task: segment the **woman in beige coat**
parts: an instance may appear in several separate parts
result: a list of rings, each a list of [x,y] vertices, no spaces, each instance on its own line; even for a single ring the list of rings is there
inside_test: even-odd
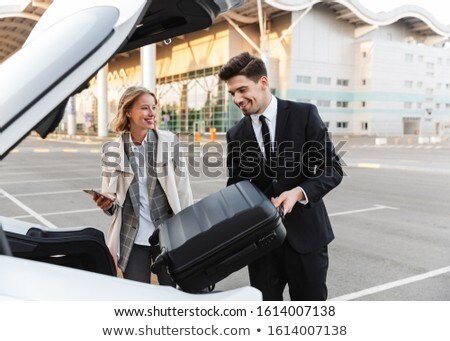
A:
[[[114,218],[108,232],[107,243],[118,267],[122,272],[125,278],[150,283],[150,265],[159,252],[159,248],[150,246],[148,239],[161,222],[194,202],[189,182],[186,160],[179,155],[179,141],[173,133],[156,129],[156,120],[157,100],[154,94],[142,87],[129,87],[120,98],[118,112],[111,127],[120,134],[116,140],[108,142],[103,146],[102,169],[102,193],[112,198],[95,195],[93,197],[99,207]],[[173,285],[168,274],[159,274],[158,279],[160,284]]]

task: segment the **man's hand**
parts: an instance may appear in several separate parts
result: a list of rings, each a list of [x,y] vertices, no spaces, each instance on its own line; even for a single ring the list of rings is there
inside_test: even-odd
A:
[[[305,199],[305,197],[303,191],[300,187],[296,187],[291,190],[281,193],[279,197],[270,199],[272,202],[278,210],[281,204],[284,210],[284,214],[287,214],[291,212],[295,204],[300,201]]]
[[[93,194],[93,199],[96,203],[99,208],[105,211],[110,210],[114,203],[114,200],[109,199],[101,195],[99,195],[96,193]]]

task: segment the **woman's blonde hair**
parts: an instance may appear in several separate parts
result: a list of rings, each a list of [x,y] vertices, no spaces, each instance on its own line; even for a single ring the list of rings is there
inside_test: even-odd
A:
[[[156,95],[147,89],[143,87],[137,86],[131,86],[125,90],[121,97],[119,101],[117,114],[114,118],[111,123],[111,129],[116,132],[121,133],[119,132],[129,131],[130,127],[130,122],[129,117],[125,114],[130,111],[137,99],[142,95],[147,94],[151,95],[154,99],[157,106],[157,100]],[[157,121],[155,116],[155,126]]]

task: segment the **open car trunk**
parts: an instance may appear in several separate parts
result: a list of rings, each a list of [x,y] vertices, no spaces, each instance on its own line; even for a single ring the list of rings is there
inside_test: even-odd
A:
[[[88,81],[115,54],[209,27],[218,14],[243,3],[243,0],[82,0],[74,1],[54,0],[36,25],[22,48],[0,66],[0,94],[0,160],[34,129],[44,138],[57,127],[62,118],[69,97],[87,87]]]

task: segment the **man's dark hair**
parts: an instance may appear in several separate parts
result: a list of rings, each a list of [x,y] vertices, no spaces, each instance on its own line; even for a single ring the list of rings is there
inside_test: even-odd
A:
[[[265,65],[261,58],[250,55],[247,51],[232,58],[220,69],[219,76],[220,79],[226,81],[235,76],[242,75],[250,79],[255,83],[259,81],[262,76],[267,76],[267,70]]]

